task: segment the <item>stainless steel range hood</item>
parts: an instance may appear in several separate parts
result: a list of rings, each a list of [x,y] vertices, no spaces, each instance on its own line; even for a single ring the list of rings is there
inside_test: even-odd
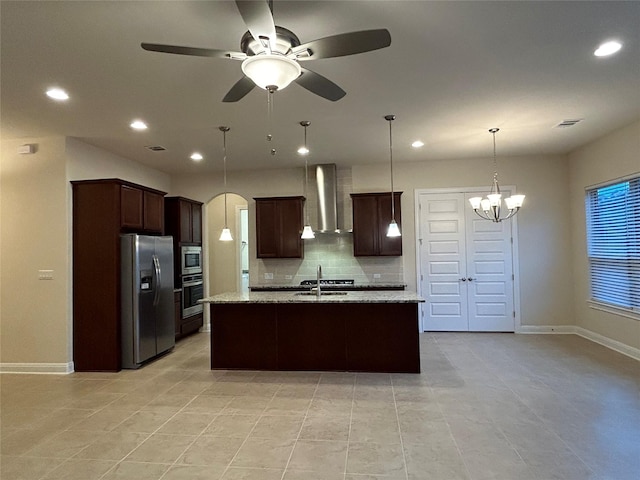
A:
[[[337,204],[338,192],[336,164],[319,164],[315,166],[318,206],[318,226],[316,232],[323,233],[341,233],[338,223]]]

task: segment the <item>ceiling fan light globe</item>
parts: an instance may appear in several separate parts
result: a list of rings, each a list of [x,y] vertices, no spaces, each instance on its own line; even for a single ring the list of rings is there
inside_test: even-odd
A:
[[[251,56],[242,62],[242,71],[248,77],[260,88],[265,89],[276,87],[277,91],[285,88],[301,74],[301,67],[297,62],[282,55],[265,54]]]

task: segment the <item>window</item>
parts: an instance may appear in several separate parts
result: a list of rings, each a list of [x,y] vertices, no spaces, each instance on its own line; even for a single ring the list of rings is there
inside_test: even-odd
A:
[[[589,262],[591,285],[591,300],[629,310],[635,313],[640,313],[640,176],[616,183],[587,190],[586,206],[587,220],[587,251]]]

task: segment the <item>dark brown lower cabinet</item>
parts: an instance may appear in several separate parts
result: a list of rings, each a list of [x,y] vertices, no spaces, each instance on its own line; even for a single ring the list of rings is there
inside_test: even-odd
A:
[[[203,313],[200,313],[181,319],[180,338],[190,334],[198,331],[203,325]]]
[[[211,309],[211,369],[252,369],[277,370],[276,304],[214,304]]]
[[[390,372],[419,373],[420,369],[417,304],[407,303],[351,303],[347,304],[323,303],[302,303],[264,304],[211,304],[211,369],[224,369]]]

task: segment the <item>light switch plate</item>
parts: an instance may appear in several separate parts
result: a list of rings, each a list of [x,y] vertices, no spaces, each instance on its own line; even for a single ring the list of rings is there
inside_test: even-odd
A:
[[[53,280],[53,270],[39,270],[38,273],[38,279],[41,280]]]
[[[272,280],[273,278],[273,273],[265,273],[264,276],[264,278],[268,280]]]

